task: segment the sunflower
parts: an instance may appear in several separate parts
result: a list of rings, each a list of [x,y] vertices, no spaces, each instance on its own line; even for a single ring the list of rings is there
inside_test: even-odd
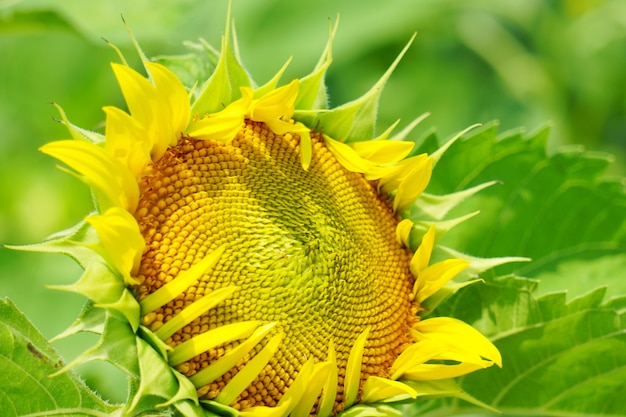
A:
[[[147,77],[129,66],[120,52],[121,63],[111,64],[128,108],[104,107],[106,122],[104,135],[73,126],[59,106],[61,118],[73,138],[49,143],[40,149],[69,167],[93,192],[96,210],[80,224],[34,248],[71,254],[86,270],[82,278],[64,289],[86,294],[90,301],[76,323],[63,336],[86,330],[101,334],[100,343],[68,366],[95,358],[110,360],[130,375],[131,397],[124,413],[172,405],[185,415],[333,416],[350,409],[354,415],[384,415],[395,412],[387,404],[411,398],[453,395],[467,398],[451,379],[501,362],[500,354],[492,343],[471,326],[450,317],[427,317],[432,307],[454,288],[448,282],[470,264],[461,258],[430,262],[437,235],[436,226],[408,218],[427,185],[439,155],[413,154],[414,142],[402,140],[421,117],[393,138],[390,129],[372,139],[376,108],[381,89],[409,44],[375,86],[359,99],[329,110],[323,78],[331,62],[334,26],[321,60],[309,75],[278,86],[284,67],[267,84],[256,86],[240,62],[232,29],[228,23],[213,76],[188,89],[166,66],[148,60],[137,46]]]

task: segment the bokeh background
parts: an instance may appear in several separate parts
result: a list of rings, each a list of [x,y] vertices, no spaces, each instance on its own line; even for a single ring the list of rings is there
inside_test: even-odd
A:
[[[415,31],[419,35],[385,89],[380,108],[381,130],[400,117],[402,126],[426,111],[433,112],[417,131],[435,128],[444,138],[472,124],[499,119],[502,131],[524,125],[529,131],[549,123],[553,126],[550,149],[578,143],[591,150],[613,153],[617,159],[609,174],[626,174],[626,1],[620,0],[354,0],[297,2],[289,0],[233,0],[233,12],[243,60],[259,84],[265,81],[293,54],[294,59],[284,79],[306,75],[315,64],[328,38],[328,21],[341,18],[334,45],[334,61],[327,79],[334,106],[355,98],[372,86]],[[188,0],[164,1],[0,0],[0,243],[21,245],[40,241],[48,235],[73,225],[93,209],[87,187],[71,176],[55,168],[56,162],[36,151],[44,143],[69,137],[50,102],[60,103],[73,123],[89,129],[102,129],[104,105],[124,106],[108,62],[119,60],[103,38],[120,47],[132,63],[138,61],[121,18],[122,14],[149,56],[187,53],[183,41],[201,38],[218,47],[226,15],[227,1]],[[60,333],[74,320],[84,301],[81,297],[47,289],[46,284],[69,284],[81,274],[74,262],[59,256],[21,252],[0,248],[0,297],[10,297],[48,338]],[[123,401],[125,389],[121,376],[107,366],[95,364],[78,369],[108,399]],[[54,343],[65,358],[72,358],[95,340],[85,335]]]

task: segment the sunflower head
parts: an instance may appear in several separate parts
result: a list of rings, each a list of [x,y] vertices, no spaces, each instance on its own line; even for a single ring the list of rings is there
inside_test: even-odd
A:
[[[172,405],[188,416],[230,413],[235,415],[332,416],[347,410],[382,413],[389,402],[436,395],[459,395],[452,378],[502,362],[498,350],[481,334],[463,322],[447,317],[425,318],[436,300],[440,300],[448,282],[470,264],[464,259],[429,262],[437,237],[436,225],[409,216],[428,183],[438,155],[415,154],[413,142],[403,140],[414,123],[393,138],[390,129],[373,138],[379,93],[405,50],[370,91],[354,101],[330,110],[326,103],[324,76],[331,62],[333,31],[320,61],[309,75],[279,85],[284,67],[268,82],[258,87],[248,75],[233,50],[232,33],[227,25],[214,75],[189,90],[167,67],[143,58],[145,76],[124,63],[111,65],[128,108],[105,107],[106,127],[103,135],[72,126],[61,109],[61,115],[73,138],[44,145],[41,151],[62,161],[93,190],[97,210],[76,227],[35,248],[72,254],[86,270],[81,280],[65,288],[85,295],[91,300],[76,325],[67,332],[94,331],[103,335],[99,344],[69,366],[93,358],[107,358],[131,375],[131,396],[126,412]]]

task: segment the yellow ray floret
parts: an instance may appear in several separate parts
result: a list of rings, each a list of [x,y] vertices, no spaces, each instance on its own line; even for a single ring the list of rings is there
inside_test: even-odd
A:
[[[119,207],[112,207],[103,214],[90,216],[86,219],[88,223],[92,225],[97,232],[101,240],[105,252],[105,256],[109,258],[118,271],[123,275],[124,281],[127,285],[138,284],[137,280],[133,276],[137,273],[141,260],[141,255],[145,245],[143,238],[139,232],[136,221],[129,212]]]
[[[439,344],[443,350],[430,359],[456,361],[456,364],[428,363],[419,364],[404,371],[403,378],[417,380],[431,380],[453,378],[481,369],[489,367],[495,364],[502,367],[502,358],[497,348],[484,336],[474,328],[456,319],[447,317],[439,317],[422,321],[416,325],[415,337],[418,341],[414,346],[418,347],[426,341]]]
[[[132,117],[144,128],[144,134],[152,147],[152,158],[158,160],[169,146],[174,145],[188,126],[190,115],[189,99],[184,87],[178,78],[169,70],[160,64],[148,62],[144,63],[151,76],[152,82],[127,66],[119,64],[112,64],[113,69]]]
[[[412,295],[416,300],[420,304],[440,289],[460,272],[469,266],[469,262],[458,259],[448,259],[429,266],[429,262],[435,240],[435,228],[432,224],[424,236],[420,246],[411,260],[410,267],[412,273],[415,278]]]

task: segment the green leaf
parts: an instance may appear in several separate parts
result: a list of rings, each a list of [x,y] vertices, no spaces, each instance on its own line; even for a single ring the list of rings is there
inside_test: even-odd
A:
[[[534,262],[527,264],[509,264],[497,268],[499,275],[513,273],[533,278],[555,278],[553,272],[560,268],[573,273],[572,263],[580,260],[601,262],[595,265],[596,270],[602,269],[604,262],[623,263],[626,250],[626,194],[624,181],[605,177],[604,174],[612,159],[609,155],[586,151],[578,147],[565,148],[551,155],[547,154],[545,147],[549,129],[543,129],[528,135],[518,131],[497,135],[497,124],[493,123],[453,144],[436,166],[428,193],[447,194],[490,181],[500,182],[464,202],[461,212],[452,210],[451,217],[479,210],[482,214],[450,231],[442,243],[460,251],[483,257],[519,256],[532,258]],[[582,274],[578,273],[574,276],[559,274],[563,281],[551,290],[568,286]],[[624,288],[620,275],[602,277],[602,285],[609,279]],[[585,293],[585,288],[577,288],[577,294]]]
[[[120,407],[106,403],[87,387],[80,377],[71,370],[52,376],[56,372],[63,368],[64,364],[58,354],[28,320],[9,300],[0,300],[0,373],[2,380],[0,387],[0,414],[4,417],[32,415],[63,416],[102,416],[114,414]]]
[[[601,303],[606,289],[600,288],[567,303],[565,293],[555,293],[536,298],[529,293],[527,283],[518,278],[490,284],[472,286],[459,293],[453,306],[463,306],[465,312],[453,308],[445,313],[463,317],[476,325],[483,324],[483,331],[489,334],[504,358],[503,369],[490,369],[465,376],[461,385],[470,394],[507,414],[542,416],[566,415],[589,416],[622,416],[626,408],[621,400],[626,394],[626,386],[623,382],[626,377],[626,324],[614,306]]]

